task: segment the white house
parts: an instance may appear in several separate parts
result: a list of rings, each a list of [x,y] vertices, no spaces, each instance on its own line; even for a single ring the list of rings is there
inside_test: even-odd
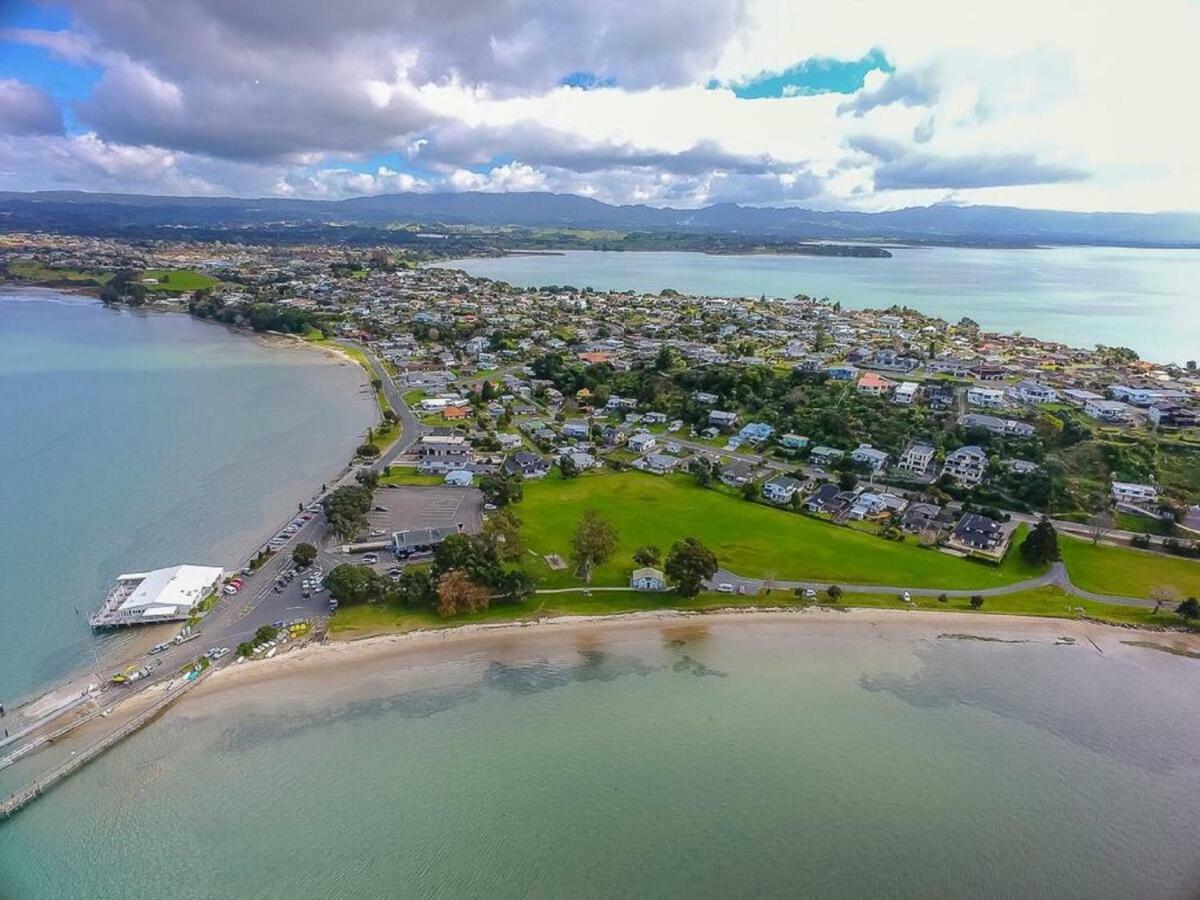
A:
[[[1085,402],[1083,408],[1085,413],[1097,421],[1112,423],[1122,423],[1130,421],[1132,417],[1131,411],[1126,404],[1118,401],[1101,399],[1093,399]]]
[[[1023,403],[1033,404],[1052,403],[1058,401],[1058,393],[1050,386],[1029,380],[1024,380],[1014,385],[1010,392],[1015,399]]]
[[[785,475],[779,475],[772,478],[762,485],[762,491],[763,497],[770,502],[778,504],[786,504],[794,497],[801,488],[802,484],[799,480]]]
[[[981,447],[974,445],[968,445],[959,448],[947,455],[943,469],[943,474],[950,474],[959,484],[968,485],[977,485],[982,481],[987,470],[988,458]]]
[[[655,447],[657,442],[655,436],[649,433],[639,433],[630,437],[627,442],[627,447],[632,451],[638,453],[643,453]]]
[[[967,401],[969,405],[980,408],[996,409],[1004,405],[1004,394],[1003,390],[975,386],[968,389],[967,394]]]
[[[639,591],[663,591],[666,587],[664,572],[651,567],[643,567],[633,571],[630,580],[630,588]]]
[[[916,442],[908,445],[902,453],[896,468],[918,475],[925,475],[933,461],[935,453],[934,447],[924,443]]]
[[[920,385],[916,382],[910,381],[903,381],[896,388],[892,396],[892,402],[901,405],[911,405],[919,397],[921,389]]]
[[[1117,482],[1113,481],[1110,490],[1113,500],[1137,505],[1156,502],[1158,498],[1157,488],[1153,485]]]
[[[873,473],[879,473],[886,467],[889,457],[886,452],[878,450],[867,444],[861,444],[851,453],[851,459],[856,462],[867,464]]]

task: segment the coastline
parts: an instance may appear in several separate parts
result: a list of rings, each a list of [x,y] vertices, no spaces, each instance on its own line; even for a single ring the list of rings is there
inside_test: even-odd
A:
[[[696,612],[667,610],[606,615],[552,617],[533,622],[482,624],[365,637],[357,640],[307,643],[268,659],[250,660],[212,672],[180,706],[186,708],[200,698],[237,698],[237,689],[299,677],[320,676],[322,686],[332,692],[370,678],[366,668],[385,664],[400,667],[451,662],[479,653],[499,653],[520,658],[625,635],[658,631],[666,637],[707,634],[708,630],[744,626],[802,629],[806,634],[826,636],[872,635],[885,640],[937,639],[940,635],[969,640],[1088,644],[1101,653],[1150,651],[1181,656],[1200,651],[1200,635],[1180,633],[1146,633],[1083,619],[1072,620],[1022,616],[992,616],[946,611],[814,607],[802,608],[757,608]]]

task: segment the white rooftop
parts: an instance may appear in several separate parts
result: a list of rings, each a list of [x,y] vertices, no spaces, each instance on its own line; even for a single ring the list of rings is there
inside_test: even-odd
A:
[[[150,617],[164,615],[164,608],[176,609],[182,607],[189,609],[202,599],[210,591],[223,575],[223,568],[184,564],[143,573],[121,574],[117,582],[139,582],[119,605],[118,610],[128,613],[140,610],[142,614]]]

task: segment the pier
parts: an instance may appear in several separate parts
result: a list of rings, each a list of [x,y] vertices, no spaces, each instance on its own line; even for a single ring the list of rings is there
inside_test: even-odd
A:
[[[66,760],[58,766],[4,798],[0,803],[0,822],[7,819],[35,800],[52,787],[150,722],[187,691],[200,682],[199,678],[192,681],[186,681],[120,727]],[[49,741],[70,729],[63,729],[60,733],[50,736]]]

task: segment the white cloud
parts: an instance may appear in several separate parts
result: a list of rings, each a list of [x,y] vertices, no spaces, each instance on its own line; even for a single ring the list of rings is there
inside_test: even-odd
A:
[[[74,31],[10,31],[9,39],[38,44],[67,60],[98,65],[104,76],[75,112],[93,133],[69,138],[38,133],[6,138],[0,157],[9,184],[142,185],[149,189],[332,197],[400,190],[562,190],[617,202],[692,205],[718,201],[875,209],[946,200],[1089,209],[1200,209],[1200,133],[1191,109],[1189,57],[1200,36],[1200,4],[1186,0],[1157,0],[1087,12],[1064,0],[1010,0],[1003,5],[924,0],[901,4],[879,0],[702,0],[657,4],[462,0],[432,15],[414,0],[343,0],[335,17],[318,0],[300,0],[282,17],[259,6],[222,0],[77,0]],[[815,57],[855,60],[881,49],[896,71],[872,71],[857,95],[808,95],[798,89],[774,99],[743,100],[707,82],[735,83]],[[380,154],[407,157],[418,173],[344,165]],[[615,79],[615,86],[587,91],[557,84],[575,70]],[[121,164],[139,154],[147,161],[142,172]],[[27,118],[29,95],[9,104]]]

